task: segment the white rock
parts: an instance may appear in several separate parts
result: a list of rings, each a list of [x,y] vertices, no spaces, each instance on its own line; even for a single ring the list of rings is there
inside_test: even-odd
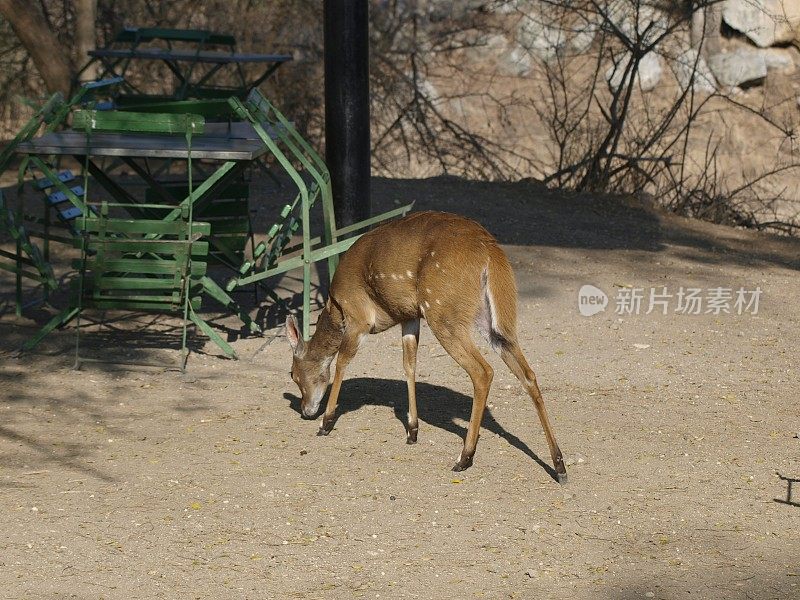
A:
[[[512,42],[505,36],[501,34],[494,34],[480,37],[474,46],[465,49],[465,55],[467,62],[493,62],[496,66],[499,74],[516,76],[524,76],[530,73],[534,66],[534,60],[532,54],[518,44]]]
[[[716,83],[713,75],[705,59],[701,55],[698,59],[698,51],[695,49],[688,49],[675,58],[671,64],[676,77],[683,91],[687,88],[692,80],[692,74],[694,73],[693,87],[695,92],[708,93],[713,93],[716,89]]]
[[[533,68],[533,61],[529,52],[520,47],[515,47],[508,53],[507,57],[508,69],[513,73],[519,76],[523,76],[529,74]]]
[[[763,53],[755,49],[740,48],[732,52],[716,54],[708,58],[708,65],[719,83],[725,86],[739,86],[747,83],[751,83],[766,77],[767,71],[767,64]]]
[[[661,79],[662,71],[661,61],[657,54],[650,52],[640,59],[636,76],[642,91],[649,91],[655,88]],[[615,67],[613,64],[605,73],[606,79],[613,90],[617,89],[622,85],[628,59],[624,59]]]
[[[663,35],[669,26],[669,19],[666,14],[653,6],[643,2],[639,8],[638,15],[633,9],[633,5],[630,0],[612,0],[606,5],[608,18],[626,36],[633,41],[640,37],[642,43],[648,44],[654,42],[659,36]]]
[[[789,50],[780,48],[769,48],[759,51],[764,57],[767,68],[772,69],[780,70],[786,73],[794,71],[795,66],[792,54]]]
[[[780,43],[787,43],[795,40],[795,30],[800,23],[800,4],[795,0],[724,0],[722,8],[722,18],[731,28],[742,33],[760,47],[767,47]]]
[[[566,32],[560,28],[546,23],[539,15],[529,14],[520,20],[517,30],[516,37],[517,43],[529,52],[543,60],[551,60],[566,43]]]
[[[573,28],[568,37],[569,38],[568,45],[571,51],[575,54],[581,54],[587,51],[593,43],[599,29],[597,25],[593,24],[584,24],[583,26]]]

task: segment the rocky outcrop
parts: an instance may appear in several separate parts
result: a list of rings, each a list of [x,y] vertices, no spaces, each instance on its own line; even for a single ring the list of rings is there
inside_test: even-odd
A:
[[[773,46],[800,39],[800,0],[726,0],[703,11],[699,9],[693,18],[689,35],[693,48],[674,43],[682,34],[669,34],[666,41],[659,41],[674,23],[674,17],[654,3],[645,2],[634,11],[630,0],[609,0],[600,4],[602,10],[586,10],[558,11],[538,0],[508,0],[501,2],[471,0],[463,5],[473,10],[490,10],[509,25],[505,32],[502,27],[474,49],[488,53],[481,60],[494,62],[503,74],[525,77],[537,69],[537,63],[553,61],[557,56],[574,56],[590,52],[598,37],[605,35],[615,38],[625,37],[640,44],[656,43],[654,50],[642,58],[636,77],[641,90],[650,91],[663,81],[663,68],[671,69],[681,88],[692,85],[695,92],[709,94],[719,89],[756,85],[762,82],[770,70],[790,75],[800,61],[797,51]],[[612,89],[617,89],[622,83],[625,61],[624,57],[618,64],[607,69],[605,76]],[[449,4],[443,0],[420,0],[420,4],[444,9]],[[720,35],[726,26],[741,31],[741,36]]]
[[[784,44],[789,43],[796,39],[796,31],[800,22],[800,3],[796,0],[724,0],[722,10],[722,18],[729,27],[745,35],[757,45],[764,48],[778,44]]]
[[[650,52],[641,59],[638,66],[636,77],[639,85],[642,91],[649,91],[655,88],[661,80],[662,72],[661,60],[657,54]],[[605,76],[611,88],[615,90],[619,88],[623,83],[627,63],[627,59],[614,66],[613,64],[606,72]]]
[[[774,69],[786,73],[794,72],[795,64],[791,50],[782,48],[767,48],[759,51],[764,57],[768,69]]]
[[[708,65],[719,83],[724,86],[732,87],[753,84],[765,78],[767,74],[767,65],[764,54],[755,49],[740,48],[730,52],[722,52],[709,57]]]

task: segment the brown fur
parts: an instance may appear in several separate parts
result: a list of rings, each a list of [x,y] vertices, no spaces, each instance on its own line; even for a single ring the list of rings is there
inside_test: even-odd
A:
[[[293,376],[303,391],[303,412],[309,417],[307,396],[320,395],[320,385],[327,385],[321,365],[338,352],[336,371],[320,433],[327,434],[333,427],[336,405],[345,367],[355,354],[361,337],[368,333],[378,333],[398,324],[404,325],[403,350],[409,393],[408,443],[415,442],[418,428],[414,382],[419,319],[425,318],[434,334],[445,349],[470,375],[475,391],[472,414],[463,450],[454,469],[460,470],[471,465],[493,372],[471,339],[476,326],[495,348],[532,397],[546,434],[559,480],[566,478],[563,461],[550,426],[535,376],[519,348],[516,329],[516,288],[513,271],[507,257],[494,238],[478,223],[457,215],[437,212],[420,212],[379,227],[361,237],[341,259],[331,286],[330,296],[313,337],[307,345],[294,341]],[[296,323],[291,319],[286,324],[291,338],[298,338]]]

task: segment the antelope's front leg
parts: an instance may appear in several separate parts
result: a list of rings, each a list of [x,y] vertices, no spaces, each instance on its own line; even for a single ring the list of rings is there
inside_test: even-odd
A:
[[[352,331],[348,328],[345,332],[343,340],[338,353],[334,379],[328,399],[325,412],[317,435],[321,436],[325,436],[329,434],[333,428],[335,423],[335,414],[339,395],[346,367],[355,355],[357,351],[360,340],[367,332],[361,331]]]
[[[407,443],[412,444],[417,443],[418,425],[418,418],[415,391],[415,374],[420,327],[420,320],[416,319],[402,323],[402,333],[403,361],[405,373],[407,378],[408,402]]]

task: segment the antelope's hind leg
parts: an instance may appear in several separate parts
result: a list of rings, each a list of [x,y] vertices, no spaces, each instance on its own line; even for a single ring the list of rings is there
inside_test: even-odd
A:
[[[524,387],[533,401],[546,437],[554,467],[557,481],[561,484],[565,484],[568,480],[562,454],[555,437],[536,378],[535,374],[529,365],[517,342],[515,341],[501,350],[501,357],[506,364]]]
[[[416,319],[402,323],[402,332],[403,364],[407,380],[408,396],[407,444],[415,444],[417,441],[418,429],[418,417],[415,390],[415,375],[420,328],[420,320]]]
[[[488,395],[493,377],[493,369],[483,357],[472,338],[470,330],[466,327],[459,327],[454,330],[439,326],[438,321],[427,319],[434,334],[448,353],[469,375],[473,383],[474,395],[470,419],[462,451],[452,471],[463,471],[472,465]]]

